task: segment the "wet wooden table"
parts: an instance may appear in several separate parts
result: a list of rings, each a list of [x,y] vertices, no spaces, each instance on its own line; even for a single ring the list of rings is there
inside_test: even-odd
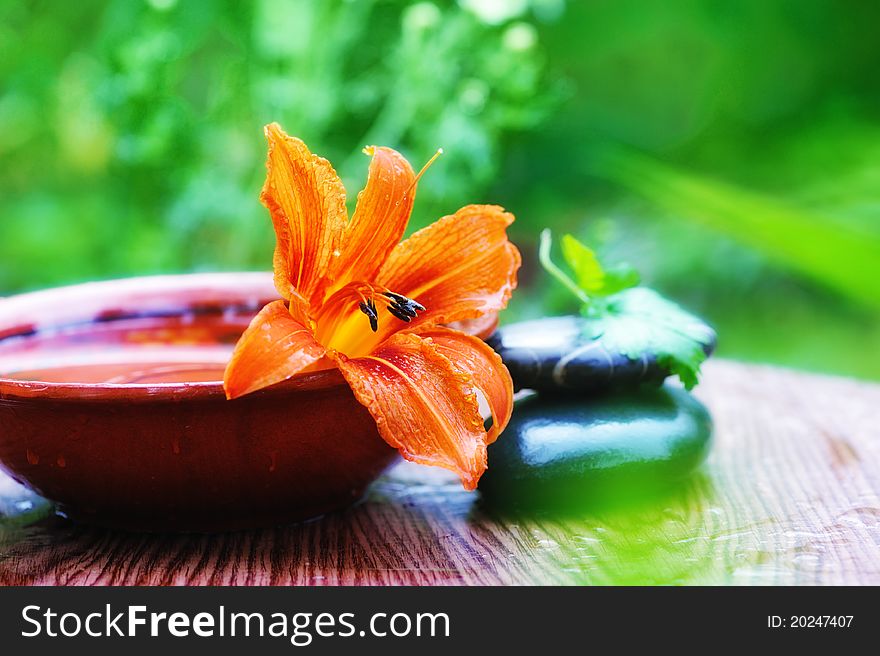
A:
[[[716,421],[716,444],[704,468],[671,494],[634,508],[595,512],[574,518],[545,516],[503,517],[482,508],[477,495],[466,493],[445,473],[407,465],[396,468],[376,484],[365,503],[312,522],[287,527],[219,535],[134,535],[75,525],[53,514],[49,505],[0,475],[0,584],[280,584],[869,584],[880,585],[880,385],[720,361],[708,364],[697,395],[708,405]]]

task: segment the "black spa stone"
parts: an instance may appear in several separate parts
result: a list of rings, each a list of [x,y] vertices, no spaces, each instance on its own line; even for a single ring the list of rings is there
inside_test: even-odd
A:
[[[544,508],[554,510],[611,504],[668,489],[693,471],[706,457],[711,443],[712,421],[706,408],[691,395],[679,387],[669,384],[656,388],[647,388],[591,398],[552,398],[538,394],[518,402],[508,427],[488,451],[489,467],[478,485],[487,504],[508,507]]]
[[[632,388],[644,383],[659,384],[669,375],[669,371],[658,363],[655,353],[647,353],[635,359],[606,346],[601,337],[593,338],[589,336],[584,318],[576,316],[562,316],[515,323],[500,328],[487,341],[501,356],[511,375],[516,389],[531,389],[549,391],[585,391]],[[705,329],[704,349],[708,356],[714,350],[716,335],[710,326],[701,323],[698,328]]]

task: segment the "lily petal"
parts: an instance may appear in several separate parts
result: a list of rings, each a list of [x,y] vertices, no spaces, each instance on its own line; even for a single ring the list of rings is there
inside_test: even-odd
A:
[[[337,248],[347,220],[344,186],[328,161],[311,153],[301,140],[287,135],[276,122],[265,127],[265,133],[269,146],[267,162],[267,175],[260,198],[270,213],[276,233],[276,246],[274,256],[275,285],[282,297],[286,299],[290,298],[292,288],[309,301],[323,292],[331,257]]]
[[[498,206],[482,205],[469,205],[417,232],[396,247],[378,273],[378,282],[396,292],[416,300],[427,308],[411,325],[412,329],[421,324],[442,324],[474,318],[505,308],[516,285],[516,273],[522,263],[519,251],[507,238],[506,230],[515,218]]]
[[[411,213],[416,191],[416,177],[409,163],[402,155],[390,148],[372,146],[364,150],[372,156],[366,186],[358,196],[356,209],[343,234],[339,257],[334,259],[331,269],[331,277],[336,280],[372,280],[379,268],[403,236]]]
[[[452,329],[469,335],[473,335],[482,339],[486,339],[493,335],[499,324],[499,313],[494,311],[475,318],[461,320],[449,323],[448,327]]]
[[[500,356],[489,346],[479,338],[441,327],[436,327],[419,332],[419,336],[430,339],[437,352],[448,358],[456,369],[470,374],[477,389],[481,391],[487,402],[493,418],[492,426],[488,432],[487,443],[492,444],[508,424],[513,410],[513,385],[511,377]]]
[[[224,388],[228,399],[233,399],[290,378],[321,358],[326,351],[314,338],[311,329],[293,317],[282,300],[269,303],[255,316],[239,340],[224,374]]]
[[[487,435],[480,416],[472,377],[454,367],[450,360],[438,352],[429,341],[412,334],[396,334],[368,356],[351,359],[336,355],[339,368],[357,398],[371,413],[384,440],[399,450],[403,457],[417,463],[443,467],[457,473],[466,489],[475,489],[480,476],[486,468],[486,449]]]

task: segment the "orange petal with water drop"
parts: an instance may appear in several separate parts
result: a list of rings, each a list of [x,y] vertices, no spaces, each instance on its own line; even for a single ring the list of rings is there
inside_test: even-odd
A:
[[[486,468],[486,451],[487,435],[480,416],[472,377],[456,368],[449,359],[438,353],[430,341],[412,334],[396,334],[368,356],[351,359],[336,354],[338,365],[356,397],[371,413],[383,439],[398,450],[405,459],[418,463],[443,467],[457,473],[466,489],[475,489],[480,476]]]
[[[358,196],[356,209],[342,236],[339,256],[334,258],[331,268],[331,277],[344,283],[353,280],[371,281],[379,268],[403,236],[411,213],[416,191],[416,177],[407,160],[399,153],[389,148],[372,146],[364,150],[372,155],[366,187]]]
[[[500,356],[488,345],[479,338],[442,327],[434,327],[419,332],[419,336],[430,339],[436,351],[450,360],[455,368],[470,375],[476,388],[482,393],[488,404],[493,420],[492,426],[488,432],[487,443],[492,444],[508,424],[513,410],[513,397],[514,391],[511,377]]]
[[[322,358],[326,351],[314,338],[311,329],[293,317],[283,301],[278,300],[268,304],[255,316],[239,340],[224,374],[224,389],[228,398],[233,399],[288,379]]]
[[[274,254],[275,285],[284,299],[290,298],[292,287],[309,302],[320,296],[327,284],[326,278],[331,258],[338,247],[347,219],[344,186],[328,161],[311,153],[301,140],[287,135],[276,122],[265,127],[265,134],[268,142],[267,175],[260,198],[270,213],[276,235],[276,246]]]
[[[506,230],[515,218],[498,206],[469,205],[417,232],[396,247],[378,274],[378,282],[396,292],[416,300],[428,309],[407,328],[412,329],[421,324],[442,324],[480,317],[505,308],[516,283],[516,275],[521,263],[520,251],[508,240]]]

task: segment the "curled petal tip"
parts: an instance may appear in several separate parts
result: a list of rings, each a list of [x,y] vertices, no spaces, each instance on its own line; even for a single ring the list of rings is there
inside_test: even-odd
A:
[[[276,121],[265,125],[263,130],[265,135],[267,139],[271,139],[280,135],[284,133],[280,125]]]

